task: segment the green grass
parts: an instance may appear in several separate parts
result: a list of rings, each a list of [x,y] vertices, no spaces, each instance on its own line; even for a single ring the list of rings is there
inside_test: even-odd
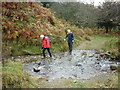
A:
[[[118,38],[114,37],[111,38],[105,42],[104,47],[102,49],[106,51],[107,50],[109,50],[110,51],[112,56],[117,56],[118,52]]]
[[[2,77],[3,81],[3,88],[32,88],[37,87],[36,82],[36,81],[37,80],[33,79],[25,73],[21,70],[23,70],[22,67],[22,63],[18,62],[8,62],[6,63],[5,63],[2,69],[3,73]]]
[[[94,50],[102,50],[109,51],[112,53],[110,54],[114,56],[115,54],[115,57],[117,53],[118,55],[118,36],[114,36],[102,35],[92,35],[91,37],[90,35],[90,40],[92,41],[87,41],[83,40],[79,45],[80,46],[79,49]]]
[[[72,83],[71,86],[72,84],[72,88],[84,88],[85,86],[85,84],[81,83]]]
[[[23,52],[24,50],[24,52],[32,55],[33,53],[33,55],[36,54],[40,54],[41,52],[41,47],[39,46],[40,47],[36,46],[28,46],[22,49]]]

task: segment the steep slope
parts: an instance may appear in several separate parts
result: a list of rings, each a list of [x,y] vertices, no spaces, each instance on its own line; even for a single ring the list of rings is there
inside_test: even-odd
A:
[[[3,42],[3,55],[7,56],[8,55],[13,55],[30,54],[39,54],[41,49],[40,48],[40,42],[39,35],[43,34],[48,36],[52,38],[52,51],[55,52],[61,51],[65,51],[67,50],[67,46],[63,39],[65,36],[65,31],[69,28],[71,29],[75,36],[76,46],[78,42],[77,40],[80,40],[80,37],[86,36],[84,37],[89,36],[86,34],[92,34],[89,32],[89,28],[85,33],[85,30],[80,29],[77,27],[61,19],[56,18],[54,14],[55,13],[52,13],[50,9],[42,7],[42,4],[40,3],[33,3],[27,2],[29,3],[21,2],[5,2],[3,3],[2,4],[2,26],[3,34],[2,32]]]

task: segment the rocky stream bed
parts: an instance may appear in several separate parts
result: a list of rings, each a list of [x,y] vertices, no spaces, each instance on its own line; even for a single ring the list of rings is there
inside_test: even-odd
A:
[[[109,77],[109,73],[111,73],[111,65],[117,65],[120,63],[118,62],[111,60],[109,52],[103,52],[92,50],[73,50],[72,55],[69,55],[68,52],[61,53],[57,53],[53,54],[53,57],[51,58],[42,59],[40,55],[32,56],[19,56],[16,58],[14,57],[10,58],[15,60],[13,61],[22,61],[23,63],[23,68],[24,72],[28,73],[31,76],[35,77],[39,79],[43,79],[43,80],[47,81],[47,85],[46,86],[44,85],[43,84],[45,84],[45,82],[42,84],[44,86],[42,86],[43,88],[47,86],[47,87],[51,87],[51,82],[53,83],[55,80],[66,79],[71,79],[75,82],[79,80],[82,81],[84,81],[94,77],[98,77],[108,75],[105,77]],[[62,84],[65,81],[61,81]],[[54,85],[52,86],[53,88],[54,86]],[[116,67],[115,69],[117,69]],[[40,82],[42,83],[42,81]],[[55,83],[57,83],[56,81]],[[37,70],[39,71],[36,71]]]

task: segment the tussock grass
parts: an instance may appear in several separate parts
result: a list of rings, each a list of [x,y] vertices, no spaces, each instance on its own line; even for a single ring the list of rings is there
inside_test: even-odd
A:
[[[3,88],[32,88],[37,87],[36,82],[36,81],[37,80],[33,79],[25,73],[23,72],[22,67],[22,63],[18,62],[8,62],[4,64],[2,69],[3,73],[2,78],[3,84]]]

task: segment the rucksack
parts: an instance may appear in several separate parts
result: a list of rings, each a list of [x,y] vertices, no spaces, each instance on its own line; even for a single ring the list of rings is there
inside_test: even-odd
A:
[[[49,39],[50,43],[52,39],[48,36],[45,36]]]

